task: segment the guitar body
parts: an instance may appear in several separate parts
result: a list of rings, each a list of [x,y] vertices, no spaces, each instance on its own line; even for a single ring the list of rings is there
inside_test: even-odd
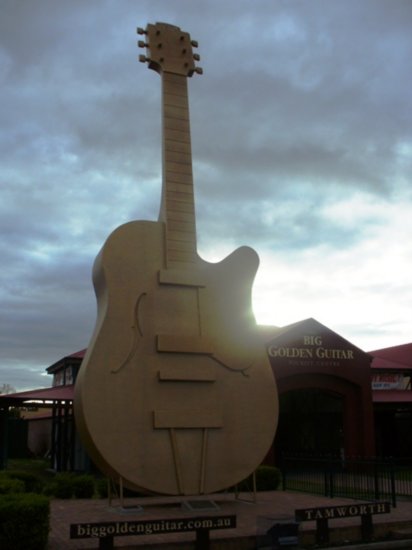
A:
[[[251,288],[258,265],[258,257],[252,249],[243,246],[219,263],[209,263],[198,257],[188,268],[166,268],[165,224],[161,222],[135,221],[121,226],[110,235],[95,262],[94,281],[98,304],[96,328],[79,373],[74,401],[76,422],[91,458],[109,477],[120,478],[130,488],[172,495],[206,494],[232,486],[249,475],[262,461],[272,443],[277,423],[278,407],[276,386],[265,348],[259,340],[251,306]]]

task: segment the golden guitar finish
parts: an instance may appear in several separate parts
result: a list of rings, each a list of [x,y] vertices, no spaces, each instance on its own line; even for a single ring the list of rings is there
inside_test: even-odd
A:
[[[145,31],[151,41],[166,40],[155,47],[161,57],[157,62],[146,59],[151,67],[162,68],[164,180],[160,218],[159,222],[137,221],[122,225],[111,234],[96,259],[93,275],[98,307],[96,327],[78,376],[74,403],[77,426],[87,450],[98,467],[110,477],[122,480],[127,487],[158,493],[187,495],[210,493],[232,486],[249,475],[260,464],[273,441],[278,415],[277,389],[265,349],[260,340],[252,312],[251,289],[259,262],[256,253],[248,247],[240,248],[219,263],[208,263],[197,255],[196,246],[186,76],[195,72],[187,57],[188,35],[176,27],[157,22]],[[171,49],[172,70],[162,56]],[[182,41],[184,46],[182,75],[179,68]]]

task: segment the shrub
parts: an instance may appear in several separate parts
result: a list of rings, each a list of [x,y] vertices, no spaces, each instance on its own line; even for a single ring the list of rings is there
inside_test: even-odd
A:
[[[73,484],[73,491],[75,498],[92,498],[94,494],[95,490],[94,478],[89,475],[79,475],[74,477],[72,482]]]
[[[255,473],[256,477],[256,491],[269,491],[276,490],[279,486],[281,482],[281,474],[279,469],[272,466],[262,465],[257,468]],[[253,491],[253,479],[252,475],[251,475],[237,485],[237,490],[242,491]]]
[[[48,539],[49,527],[50,505],[47,497],[40,495],[26,493],[22,494],[6,495],[0,496],[0,547],[9,550],[42,550],[46,548]]]
[[[281,483],[281,473],[279,469],[273,466],[262,465],[257,468],[256,474],[256,485],[258,491],[270,491],[278,489]]]
[[[17,493],[23,493],[25,490],[25,486],[23,481],[16,479],[11,479],[5,476],[0,476],[0,495],[10,494]]]
[[[108,496],[108,482],[106,478],[98,478],[96,481],[96,490],[99,497],[100,498],[107,498]]]
[[[42,490],[42,483],[40,479],[36,475],[32,473],[20,470],[6,470],[6,476],[11,479],[20,480],[24,483],[24,491],[30,493],[40,493]]]
[[[62,472],[55,475],[55,478],[52,484],[52,489],[53,493],[56,498],[67,499],[73,498],[74,490],[74,474],[67,472]]]
[[[86,475],[76,475],[70,472],[61,472],[56,474],[53,481],[44,488],[44,494],[51,496],[51,495],[61,499],[70,499],[74,496],[76,498],[92,498],[95,491],[94,476]]]

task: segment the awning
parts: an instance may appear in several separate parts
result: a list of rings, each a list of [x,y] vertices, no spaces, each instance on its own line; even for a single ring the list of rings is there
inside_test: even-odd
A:
[[[412,405],[412,390],[374,390],[372,394],[373,403],[409,403]]]
[[[0,395],[0,406],[15,406],[32,401],[43,402],[43,403],[57,401],[73,401],[74,395],[74,383],[73,385],[59,386],[40,389],[31,390],[9,394]]]

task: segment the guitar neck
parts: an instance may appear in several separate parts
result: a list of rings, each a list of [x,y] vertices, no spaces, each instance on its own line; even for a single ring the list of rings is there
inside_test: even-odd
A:
[[[159,220],[165,223],[166,263],[167,268],[189,267],[197,261],[195,216],[194,201],[192,163],[187,76],[162,72],[162,122],[163,170],[162,196]]]

